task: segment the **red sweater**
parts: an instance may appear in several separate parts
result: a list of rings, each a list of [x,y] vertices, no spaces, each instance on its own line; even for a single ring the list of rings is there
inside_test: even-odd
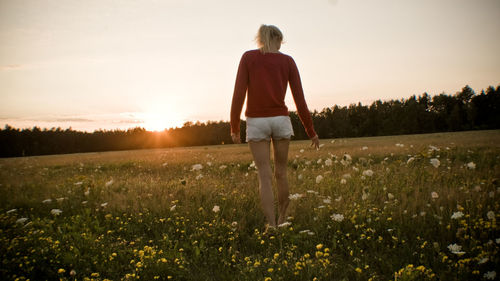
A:
[[[252,117],[289,116],[288,109],[284,101],[288,84],[289,82],[292,94],[298,113],[306,132],[310,138],[316,136],[313,126],[312,119],[305,100],[300,77],[297,67],[292,57],[281,53],[269,53],[263,54],[258,50],[251,50],[244,53],[241,59],[238,70],[232,101],[230,120],[232,133],[239,133],[240,129],[240,116],[247,92],[248,90],[248,98],[245,116]]]

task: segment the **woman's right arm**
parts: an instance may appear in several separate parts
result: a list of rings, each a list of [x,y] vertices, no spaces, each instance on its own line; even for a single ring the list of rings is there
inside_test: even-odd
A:
[[[246,52],[242,57],[240,61],[236,78],[235,86],[232,99],[231,111],[230,115],[231,135],[234,142],[239,143],[235,140],[239,140],[240,130],[240,118],[242,109],[245,99],[248,86],[248,71],[246,61]]]

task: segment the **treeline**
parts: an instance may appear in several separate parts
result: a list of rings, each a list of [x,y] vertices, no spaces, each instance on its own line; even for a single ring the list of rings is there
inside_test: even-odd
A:
[[[312,115],[315,128],[320,138],[354,137],[441,132],[450,131],[489,129],[500,129],[500,86],[491,87],[477,95],[469,86],[465,86],[462,90],[454,95],[441,94],[431,97],[426,93],[406,99],[385,101],[378,100],[367,106],[360,103],[342,107],[336,106],[324,109],[320,112],[314,111]],[[186,123],[180,128],[173,128],[160,132],[149,132],[142,128],[107,131],[100,130],[90,133],[58,128],[46,129],[35,128],[22,130],[6,126],[0,132],[0,157],[10,157],[36,155],[139,149],[222,144],[231,143],[229,122]],[[308,139],[296,112],[290,112],[295,134],[294,139]],[[245,124],[242,120],[241,125],[242,139],[245,139]]]

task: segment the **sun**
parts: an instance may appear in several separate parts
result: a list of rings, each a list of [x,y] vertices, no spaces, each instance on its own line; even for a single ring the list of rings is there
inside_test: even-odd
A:
[[[161,111],[157,110],[152,110],[140,114],[139,118],[143,121],[143,126],[146,130],[151,131],[162,131],[169,128],[177,127],[181,127],[184,122],[183,118],[178,114],[170,110],[165,110]]]

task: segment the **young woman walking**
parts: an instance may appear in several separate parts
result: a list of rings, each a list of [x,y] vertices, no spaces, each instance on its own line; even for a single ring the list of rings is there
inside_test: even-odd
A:
[[[312,141],[311,147],[319,148],[319,139],[314,129],[311,117],[304,96],[301,81],[297,67],[292,57],[279,52],[283,39],[282,32],[274,25],[262,25],[259,29],[256,39],[259,49],[245,52],[242,57],[238,69],[232,101],[230,120],[231,126],[231,135],[234,143],[241,143],[240,136],[240,116],[245,99],[247,96],[247,107],[245,112],[247,129],[246,134],[250,149],[258,171],[261,201],[264,213],[268,222],[268,227],[273,228],[285,222],[287,209],[289,204],[289,189],[287,177],[287,168],[289,144],[293,131],[288,110],[284,100],[288,84],[289,84],[298,113],[307,134]],[[274,162],[274,176],[276,180],[278,193],[278,208],[279,216],[276,224],[272,186],[273,174],[270,161],[270,145],[271,141],[273,146]]]

